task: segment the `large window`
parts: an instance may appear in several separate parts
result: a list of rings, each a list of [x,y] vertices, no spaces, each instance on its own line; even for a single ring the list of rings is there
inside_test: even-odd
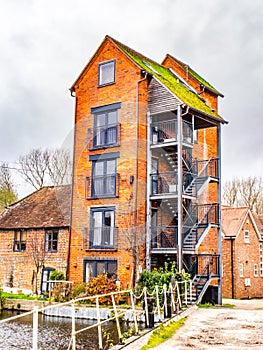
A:
[[[94,118],[94,137],[93,141],[94,141],[93,147],[108,146],[117,144],[118,139],[117,135],[118,129],[118,119],[117,110],[112,110],[114,111],[111,111],[95,115]]]
[[[16,252],[22,252],[26,251],[26,231],[24,230],[16,230],[14,233],[14,249],[12,249]]]
[[[117,261],[115,260],[86,260],[88,261],[84,261],[84,282],[88,282],[92,277],[96,277],[100,275],[106,275],[114,280],[118,279],[117,278]]]
[[[116,159],[99,159],[93,162],[92,185],[92,197],[114,197],[116,194]]]
[[[92,248],[96,247],[109,248],[114,247],[115,220],[115,212],[114,208],[100,208],[96,209],[91,209],[91,219],[90,242],[90,247]]]
[[[93,137],[92,148],[101,148],[117,146],[118,144],[118,110],[121,106],[121,103],[115,103],[113,104],[97,107],[91,109],[91,112],[94,116]]]
[[[45,251],[48,252],[57,252],[58,250],[58,230],[49,230],[45,232]]]
[[[99,86],[102,86],[114,83],[115,81],[115,60],[111,60],[113,61],[109,61],[102,63],[99,64]]]

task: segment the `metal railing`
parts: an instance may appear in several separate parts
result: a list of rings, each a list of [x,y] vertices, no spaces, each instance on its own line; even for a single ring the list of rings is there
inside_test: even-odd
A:
[[[195,165],[194,167],[198,177],[207,177],[209,176],[215,178],[219,178],[219,159],[213,157],[207,160],[197,160],[195,161]]]
[[[176,119],[171,119],[173,120],[170,120],[154,122],[151,125],[151,143],[154,144],[178,141],[177,138],[177,132],[178,124]],[[183,121],[183,142],[190,144],[194,143],[193,142],[193,133],[192,124],[186,121]]]
[[[153,292],[149,292],[145,286],[140,295],[134,294],[133,290],[125,290],[93,296],[89,296],[54,305],[43,307],[34,306],[33,310],[16,316],[0,320],[0,325],[9,322],[11,322],[29,315],[33,315],[32,342],[32,350],[38,350],[40,341],[38,334],[39,330],[38,319],[39,313],[46,313],[47,310],[63,308],[67,307],[71,307],[71,336],[69,342],[68,349],[77,350],[77,336],[82,333],[90,329],[97,329],[98,337],[98,346],[99,350],[103,350],[103,331],[102,326],[111,321],[115,321],[116,325],[119,343],[122,344],[124,339],[121,329],[120,323],[127,310],[131,313],[136,335],[139,335],[138,319],[140,315],[144,317],[146,328],[152,328],[150,321],[150,316],[154,314],[160,323],[166,318],[170,318],[180,310],[183,306],[193,302],[192,295],[192,283],[189,279],[184,281],[176,281],[168,286],[164,285],[161,290],[156,284]],[[94,324],[77,329],[76,326],[76,312],[79,307],[79,303],[92,302],[95,304],[97,318]],[[102,305],[100,300],[106,298],[111,299],[112,316],[102,320],[100,310]],[[123,298],[127,299],[128,303],[125,309],[120,305],[118,305],[118,301]],[[135,307],[136,300],[144,303],[143,309]],[[86,318],[83,316],[78,315],[78,318]],[[154,300],[154,308],[152,304],[152,297]],[[16,335],[17,339],[20,336]],[[129,304],[129,310],[127,307]]]
[[[120,174],[116,173],[117,174],[102,175],[100,176],[86,177],[85,182],[85,193],[86,199],[101,198],[118,197],[119,195]]]
[[[151,247],[152,249],[157,248],[176,248],[178,240],[178,226],[159,226],[155,227],[151,227]]]
[[[96,149],[110,147],[116,146],[120,144],[120,131],[121,129],[120,124],[107,124],[109,125],[100,126],[88,129],[87,140],[87,148],[90,149]]]
[[[115,227],[103,226],[105,227],[89,228],[85,229],[85,234],[83,240],[84,249],[96,249],[94,248],[112,249],[117,248],[118,234],[118,229],[119,228]]]

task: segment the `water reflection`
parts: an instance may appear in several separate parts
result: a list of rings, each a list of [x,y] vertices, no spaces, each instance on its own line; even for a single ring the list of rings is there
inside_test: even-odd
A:
[[[38,350],[42,350],[46,349],[53,350],[67,350],[71,348],[69,347],[71,334],[71,319],[46,316],[39,314]],[[15,349],[22,350],[27,350],[32,349],[32,315],[27,315],[14,321],[3,324],[0,325],[0,350],[11,350]],[[98,349],[98,342],[97,327],[77,335],[76,342],[76,350],[94,350]],[[103,326],[103,332],[110,334],[109,338],[117,342],[117,332],[115,322],[109,322]],[[76,330],[86,327],[94,323],[93,321],[76,319]],[[12,311],[4,310],[0,315],[0,319],[11,317],[17,315],[17,313]],[[123,323],[122,327],[124,332],[128,325]]]

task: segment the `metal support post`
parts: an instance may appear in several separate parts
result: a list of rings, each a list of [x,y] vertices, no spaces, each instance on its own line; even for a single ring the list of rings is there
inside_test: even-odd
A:
[[[37,350],[38,348],[38,307],[36,306],[34,306],[33,310],[33,350]]]

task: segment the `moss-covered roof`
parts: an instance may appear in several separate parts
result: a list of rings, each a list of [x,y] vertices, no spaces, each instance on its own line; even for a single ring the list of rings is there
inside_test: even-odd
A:
[[[203,78],[196,72],[187,64],[181,61],[169,54],[166,56],[169,56],[180,65],[180,67],[187,73],[185,74],[189,74],[194,78],[201,84],[205,86],[207,88],[215,93],[215,94],[220,96],[223,97],[223,94],[216,89],[208,82]]]
[[[181,81],[167,68],[153,61],[114,39],[110,38],[128,57],[142,69],[143,69],[152,75],[171,91],[175,95],[185,104],[192,108],[208,115],[224,123],[224,119],[208,106],[202,98],[191,90]]]

